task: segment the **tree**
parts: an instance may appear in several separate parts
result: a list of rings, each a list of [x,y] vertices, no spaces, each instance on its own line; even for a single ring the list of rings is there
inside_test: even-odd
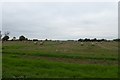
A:
[[[5,36],[1,39],[4,41],[8,41],[9,37],[10,36]]]
[[[48,39],[45,39],[45,41],[48,41]]]
[[[15,41],[16,39],[16,37],[12,37],[14,38],[10,41]]]
[[[83,39],[78,39],[78,41],[83,41]]]
[[[95,38],[93,39],[90,40],[92,41],[99,41]]]
[[[9,37],[8,35],[11,33],[9,31],[5,31],[7,32],[4,32],[4,37],[1,39],[4,41],[8,41]]]
[[[13,37],[13,40],[16,40],[16,37]]]
[[[26,39],[23,35],[19,37],[20,42],[21,41],[26,40]]]
[[[120,41],[119,37],[118,39],[113,39],[113,41]]]
[[[26,41],[28,41],[28,38],[25,38]]]
[[[85,42],[90,41],[90,39],[85,38],[84,40]]]
[[[33,41],[38,41],[38,39],[33,39]]]

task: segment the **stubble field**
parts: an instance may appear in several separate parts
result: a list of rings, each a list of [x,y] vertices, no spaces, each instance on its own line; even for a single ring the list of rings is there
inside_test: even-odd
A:
[[[91,42],[83,42],[83,45],[81,45],[81,42],[67,41],[63,42],[47,41],[42,45],[40,45],[38,41],[38,44],[36,44],[35,45],[33,41],[7,41],[2,43],[2,77],[5,78],[117,78],[118,76],[118,43],[116,42],[94,42],[94,45],[91,44]]]

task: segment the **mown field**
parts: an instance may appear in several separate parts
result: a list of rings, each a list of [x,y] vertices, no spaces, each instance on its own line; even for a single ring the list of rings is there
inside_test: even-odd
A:
[[[3,60],[2,67],[2,77],[5,78],[117,78],[118,76],[118,43],[116,42],[100,42],[94,43],[94,46],[92,46],[91,42],[84,42],[84,44],[82,47],[80,42],[67,41],[62,43],[58,42],[47,41],[42,45],[38,44],[34,44],[34,42],[30,41],[7,41],[2,43],[2,62]]]

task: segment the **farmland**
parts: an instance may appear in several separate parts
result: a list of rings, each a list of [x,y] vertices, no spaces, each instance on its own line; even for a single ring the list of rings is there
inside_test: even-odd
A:
[[[117,78],[118,68],[118,43],[116,42],[95,42],[94,46],[90,44],[92,43],[90,42],[82,42],[85,44],[83,45],[82,46],[80,42],[69,41],[65,41],[61,43],[57,41],[47,41],[42,45],[36,44],[35,45],[33,41],[7,41],[2,43],[2,58],[3,62],[2,65],[2,77],[5,78],[30,78]]]

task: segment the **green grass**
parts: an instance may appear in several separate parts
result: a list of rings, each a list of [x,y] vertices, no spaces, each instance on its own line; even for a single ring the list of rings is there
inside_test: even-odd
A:
[[[96,78],[98,77],[105,78],[109,77],[108,78],[112,77],[116,78],[117,77],[117,73],[118,69],[116,67],[118,66],[112,66],[106,65],[108,66],[100,65],[94,65],[88,64],[90,65],[86,64],[85,65],[69,63],[53,62],[49,61],[40,59],[40,60],[33,59],[27,58],[22,58],[18,57],[10,58],[9,56],[5,56],[7,57],[2,59],[4,59],[3,63],[7,63],[2,65],[4,66],[3,69],[3,77],[9,77],[7,78],[11,77],[16,76],[16,77],[25,76],[29,78],[34,78],[34,77],[38,78],[43,77],[41,78],[48,77],[72,77],[72,78],[76,77],[85,78],[83,77],[90,78]]]
[[[43,45],[36,45],[32,43],[34,42],[30,42],[8,41],[9,42],[4,42],[2,47],[3,49],[2,54],[3,52],[3,78],[23,77],[34,78],[65,78],[73,78],[115,78],[119,77],[117,75],[118,69],[117,64],[113,63],[114,62],[118,63],[117,62],[118,58],[118,43],[116,42],[103,42],[102,44],[100,43],[95,44],[95,46],[91,46],[91,43],[89,42],[85,42],[83,47],[80,44],[80,42],[65,42],[62,44],[61,44],[58,42],[45,42],[45,44]],[[106,63],[106,65],[101,63],[99,64],[95,64],[87,63],[82,64],[75,62],[76,58],[77,59],[84,62],[85,60],[94,61],[98,62],[102,60],[102,61]],[[70,59],[74,61],[74,62],[67,62],[63,60],[67,60]],[[60,62],[56,60],[53,59],[57,59],[56,58],[63,61]],[[54,60],[49,60],[47,59],[48,57],[52,59]],[[111,64],[107,64],[108,61]],[[45,57],[46,58],[41,58],[41,57]]]
[[[0,80],[2,77],[2,45],[0,40]]]

